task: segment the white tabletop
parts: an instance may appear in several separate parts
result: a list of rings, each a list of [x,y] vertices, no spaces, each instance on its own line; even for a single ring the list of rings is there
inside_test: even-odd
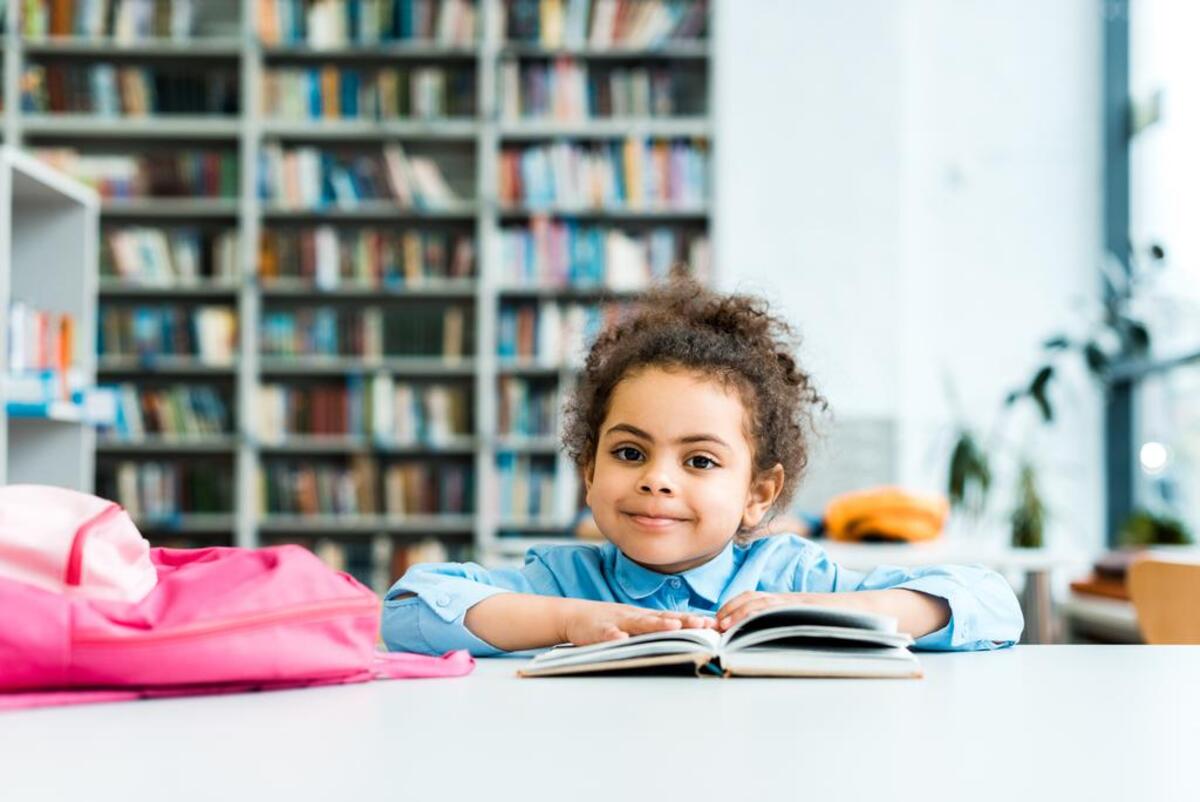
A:
[[[813,680],[646,678],[516,679],[514,660],[482,660],[472,676],[453,680],[398,681],[297,691],[62,708],[0,714],[0,798],[7,800],[367,800],[532,799],[817,799],[880,799],[1065,800],[1200,800],[1200,647],[1021,646],[994,653],[924,654],[925,680]]]

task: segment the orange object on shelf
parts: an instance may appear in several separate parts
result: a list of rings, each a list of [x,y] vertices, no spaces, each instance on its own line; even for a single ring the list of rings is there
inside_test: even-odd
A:
[[[825,524],[827,535],[831,540],[848,541],[886,540],[891,541],[916,542],[932,540],[941,535],[949,510],[949,503],[942,495],[920,494],[893,487],[881,487],[842,494],[832,499],[826,507]]]

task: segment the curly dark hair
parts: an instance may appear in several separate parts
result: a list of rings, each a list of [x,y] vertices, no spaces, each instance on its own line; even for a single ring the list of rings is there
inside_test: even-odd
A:
[[[600,428],[607,414],[614,389],[622,379],[649,367],[696,371],[736,388],[748,413],[747,423],[755,476],[780,464],[784,470],[784,485],[771,510],[786,509],[808,462],[809,434],[814,431],[815,412],[827,410],[827,402],[813,387],[810,376],[798,366],[793,354],[799,339],[787,322],[771,314],[765,299],[747,295],[715,293],[692,279],[678,276],[648,292],[630,313],[605,328],[592,344],[581,376],[566,405],[563,445],[581,471],[595,458]]]

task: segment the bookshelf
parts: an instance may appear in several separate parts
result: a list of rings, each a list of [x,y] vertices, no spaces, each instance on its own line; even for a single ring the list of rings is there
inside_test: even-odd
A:
[[[0,484],[40,483],[91,491],[93,481],[94,431],[88,421],[83,401],[71,392],[87,390],[95,383],[94,328],[95,324],[98,200],[91,190],[52,171],[40,162],[8,146],[0,146],[0,307],[6,311],[0,331],[0,467]],[[69,342],[70,387],[63,386],[66,377],[61,369],[42,370],[23,356],[31,351],[54,350],[27,340],[27,331],[41,343],[50,340],[44,325],[23,326],[12,306],[15,302],[40,311],[34,314],[69,315],[74,324],[56,335]],[[40,374],[55,387],[47,393],[33,377]]]
[[[704,33],[677,39],[643,25],[643,38],[593,37],[577,15],[585,6],[615,12],[649,3],[436,0],[430,7],[473,7],[475,36],[438,28],[443,10],[434,15],[435,38],[338,43],[323,34],[290,38],[279,31],[300,0],[276,0],[270,25],[260,28],[260,1],[196,0],[187,36],[112,36],[93,26],[81,35],[29,35],[9,2],[4,36],[4,139],[28,149],[70,148],[83,155],[209,159],[222,176],[219,192],[104,198],[99,208],[105,248],[117,231],[144,250],[198,252],[203,269],[149,276],[106,269],[98,286],[103,342],[127,334],[136,347],[99,356],[100,383],[123,386],[163,408],[183,406],[184,431],[102,432],[95,445],[98,493],[143,486],[182,466],[196,496],[228,498],[228,507],[188,512],[169,509],[137,519],[147,534],[163,543],[260,545],[293,538],[319,550],[327,541],[352,542],[376,561],[372,577],[382,583],[398,552],[432,538],[448,546],[450,558],[506,559],[530,541],[563,536],[576,514],[577,478],[555,443],[555,417],[524,434],[498,428],[502,386],[557,407],[577,372],[571,361],[500,353],[501,331],[518,307],[551,316],[578,343],[600,320],[593,308],[636,298],[638,280],[608,286],[606,253],[650,253],[655,272],[679,258],[708,263],[712,236],[712,0],[679,6],[696,17],[675,22]],[[264,387],[354,388],[382,374],[419,389],[435,385],[459,388],[468,398],[469,431],[438,439],[396,442],[360,424],[356,434],[264,436],[258,421]],[[197,71],[236,79],[237,101],[223,112],[148,114],[78,112],[68,78],[147,82]],[[204,310],[225,310],[237,324],[227,351],[137,349],[137,321],[153,318],[186,328]],[[277,465],[298,469],[295,479],[357,498],[338,515],[259,509],[264,477]],[[568,239],[602,248],[598,274],[544,280],[541,272],[518,280],[504,260]],[[504,112],[512,81],[536,93],[556,64],[596,98],[598,116],[576,106],[563,115]],[[282,177],[320,168],[323,180],[350,174],[357,199],[303,204],[283,193],[264,196],[258,182],[271,158]],[[288,320],[318,309],[377,310],[383,324],[366,323],[352,336],[337,322],[337,338],[312,352],[287,345]],[[383,192],[358,192],[372,180],[395,188],[385,151],[399,145],[409,165],[425,159],[435,165],[449,194],[405,204]],[[386,513],[388,469],[427,465],[444,512]],[[407,233],[434,240],[421,246],[417,273],[366,281],[342,274],[347,253],[416,253]],[[586,179],[608,188],[602,193],[514,193],[500,173],[535,151],[546,154],[541,167],[557,191]],[[393,347],[405,321],[458,340],[451,357]],[[530,468],[544,491],[536,516],[509,509],[529,493],[498,475],[505,460]],[[279,265],[315,264],[316,278],[285,269],[268,277],[259,254],[264,235],[301,244],[280,246]],[[453,256],[430,256],[466,236],[473,250],[467,275],[438,275]],[[46,108],[28,111],[21,102],[31,66],[42,69]],[[320,99],[318,119],[297,112],[296,85]],[[540,30],[543,6],[558,6],[562,22],[560,33]],[[334,420],[362,420],[363,410],[336,398]],[[103,329],[112,309],[128,309],[128,331]],[[284,346],[263,351],[267,326]],[[383,349],[353,346],[374,336],[386,341]],[[189,396],[195,388],[210,388],[219,401]],[[650,189],[637,198],[620,194],[633,185]],[[207,268],[218,251],[226,256],[222,270]],[[395,8],[425,5],[421,0],[394,0]],[[635,174],[625,151],[639,146]],[[213,478],[229,483],[225,491],[205,486]],[[218,432],[203,427],[209,419],[226,422]],[[445,315],[460,309],[462,330]],[[390,94],[399,74],[408,88]],[[674,191],[701,186],[695,197]]]

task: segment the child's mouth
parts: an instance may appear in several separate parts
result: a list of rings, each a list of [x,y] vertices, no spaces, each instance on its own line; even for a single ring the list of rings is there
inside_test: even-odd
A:
[[[645,515],[633,513],[625,513],[638,526],[645,529],[657,531],[663,530],[682,522],[682,519],[670,517]]]

